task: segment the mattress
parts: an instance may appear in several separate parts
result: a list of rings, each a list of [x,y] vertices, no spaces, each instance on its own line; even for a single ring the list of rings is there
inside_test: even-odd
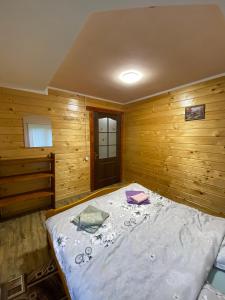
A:
[[[84,292],[79,291],[79,287],[74,288],[75,284],[79,278],[79,274],[88,273],[89,262],[96,259],[101,265],[101,258],[104,258],[108,249],[114,249],[120,242],[122,237],[127,236],[144,224],[147,219],[157,219],[163,209],[164,213],[172,207],[178,208],[182,205],[176,204],[172,201],[153,192],[138,184],[132,184],[110,194],[105,195],[74,207],[52,217],[46,221],[47,228],[52,240],[57,259],[66,278],[72,299],[75,299],[75,294],[84,294]],[[90,234],[84,231],[77,231],[76,226],[70,221],[76,216],[88,205],[92,205],[109,213],[110,217],[106,220],[101,228],[94,234]],[[151,203],[148,205],[135,205],[127,203],[125,192],[128,190],[139,190],[148,193]],[[212,294],[213,290],[205,287],[200,296],[203,300],[207,293]],[[97,298],[88,298],[88,295],[83,297],[79,297],[76,299],[99,299]],[[220,244],[222,237],[217,237],[216,244]],[[202,222],[198,220],[200,228]],[[206,243],[210,242],[208,237]],[[201,217],[201,212],[197,217]],[[209,217],[205,217],[206,222]],[[218,250],[214,247],[214,252]],[[206,269],[210,269],[208,264]],[[196,211],[190,208],[190,211]],[[202,250],[204,253],[204,246]],[[201,286],[201,279],[199,285]],[[124,297],[119,299],[125,299]]]
[[[101,255],[101,252],[115,242],[117,238],[127,231],[131,230],[134,226],[138,226],[147,216],[157,214],[161,207],[168,205],[171,201],[153,192],[138,184],[134,183],[117,191],[94,199],[74,207],[52,217],[47,220],[46,223],[47,228],[53,242],[53,244],[58,261],[64,273],[66,274],[70,272],[70,266],[76,264],[75,259],[79,254],[83,254],[86,247],[91,248],[91,258],[97,255]],[[83,231],[77,231],[75,225],[70,221],[88,206],[87,205],[92,205],[109,213],[111,217],[107,219],[99,230],[94,235]],[[146,192],[151,200],[151,205],[135,205],[127,203],[125,193],[126,190],[138,190]],[[84,261],[80,264],[85,264],[90,259],[84,254]],[[129,223],[130,219],[134,220],[134,222]],[[77,266],[79,269],[79,262]]]

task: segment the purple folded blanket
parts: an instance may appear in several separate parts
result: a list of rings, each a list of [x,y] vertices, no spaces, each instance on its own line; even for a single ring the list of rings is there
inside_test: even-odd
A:
[[[125,194],[126,192],[127,202],[130,204],[143,205],[150,204],[150,203],[149,199],[146,200],[141,203],[138,204],[130,197],[136,195],[140,193],[144,193],[144,191],[126,191]]]

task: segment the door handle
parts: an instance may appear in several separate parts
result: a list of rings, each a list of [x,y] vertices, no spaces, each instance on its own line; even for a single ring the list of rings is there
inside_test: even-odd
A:
[[[95,151],[94,156],[95,161],[97,158],[98,160],[98,155]]]

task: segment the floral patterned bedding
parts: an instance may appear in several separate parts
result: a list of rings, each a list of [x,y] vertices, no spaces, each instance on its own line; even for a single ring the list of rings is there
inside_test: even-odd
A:
[[[118,293],[111,292],[109,283],[93,284],[93,275],[107,280],[106,275],[98,274],[101,270],[101,265],[107,257],[109,251],[114,251],[120,245],[121,249],[126,246],[121,246],[122,240],[131,239],[127,245],[134,248],[135,242],[131,240],[135,232],[145,230],[150,226],[143,236],[151,236],[151,226],[155,226],[157,218],[163,213],[175,205],[177,207],[185,207],[155,193],[138,184],[131,184],[114,192],[89,201],[52,217],[46,221],[47,228],[53,242],[54,249],[59,263],[66,277],[72,300],[73,299],[79,300],[84,299],[98,300],[107,299],[124,299],[122,291],[117,288]],[[95,234],[90,234],[84,231],[77,231],[76,227],[71,221],[74,217],[80,213],[88,205],[92,205],[109,213],[109,217]],[[196,214],[199,224],[195,224],[201,230],[207,220],[215,220],[219,225],[216,240],[216,244],[213,250],[215,257],[219,246],[225,232],[225,222],[221,219],[209,216],[190,208],[186,208],[190,211]],[[127,204],[125,190],[141,190],[148,193],[151,203],[148,205]],[[158,254],[156,251],[150,251],[148,257],[150,262],[154,263]],[[96,288],[101,287],[102,289],[102,284],[107,287],[101,297],[99,298]],[[171,293],[175,299],[194,299],[186,297],[179,298],[181,293],[179,291]],[[138,299],[153,299],[148,292]],[[133,299],[137,299],[134,290],[130,289],[133,298],[129,295],[129,300]],[[86,282],[90,279],[92,281],[88,287],[89,292],[82,282]],[[120,263],[121,256],[111,266],[109,263],[109,268]],[[135,285],[135,281],[129,285],[123,284],[126,289]],[[143,238],[143,248],[148,239],[149,238]],[[202,276],[207,276],[208,268]],[[148,268],[146,272],[152,272]],[[198,291],[201,291],[201,283]],[[212,267],[207,264],[207,268]],[[129,256],[129,247],[127,252]],[[89,271],[92,270],[91,276]],[[144,250],[148,251],[148,247]],[[200,219],[203,218],[204,222]]]

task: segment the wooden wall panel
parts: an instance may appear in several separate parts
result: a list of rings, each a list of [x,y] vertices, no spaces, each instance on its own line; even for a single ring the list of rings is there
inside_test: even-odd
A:
[[[124,168],[124,178],[128,181],[137,181],[168,197],[182,202],[187,201],[216,211],[225,213],[225,76],[217,79],[187,87],[142,101],[127,105],[125,115]],[[206,119],[186,122],[184,120],[184,108],[189,105],[206,104]]]
[[[85,105],[95,106],[110,109],[121,110],[122,106],[118,104],[102,101],[59,91],[49,90],[49,95],[43,95],[4,88],[0,88],[0,158],[10,158],[33,157],[46,155],[52,152],[56,153],[56,196],[57,200],[73,196],[90,190],[90,162],[84,160],[87,155],[89,157],[90,144],[89,141],[89,112],[86,111]],[[24,148],[23,124],[22,117],[31,114],[42,115],[49,116],[52,122],[53,132],[53,142],[54,146],[50,148]]]

